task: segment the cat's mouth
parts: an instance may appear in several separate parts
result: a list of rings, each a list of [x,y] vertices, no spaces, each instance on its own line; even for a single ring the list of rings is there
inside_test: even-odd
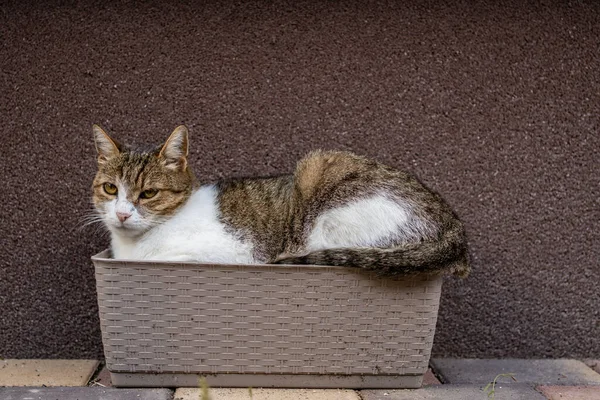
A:
[[[131,237],[135,237],[141,235],[148,230],[148,228],[135,225],[132,224],[127,221],[122,222],[114,222],[111,227],[114,232],[122,236]]]

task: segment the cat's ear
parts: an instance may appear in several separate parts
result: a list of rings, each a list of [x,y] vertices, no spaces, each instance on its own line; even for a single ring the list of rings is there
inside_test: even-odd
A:
[[[180,125],[173,131],[161,149],[158,157],[161,158],[166,166],[173,169],[183,170],[187,167],[188,144],[188,130],[186,126]]]
[[[96,149],[98,154],[98,163],[104,163],[109,160],[119,155],[121,147],[119,143],[113,139],[99,126],[94,124],[93,127],[94,140]]]

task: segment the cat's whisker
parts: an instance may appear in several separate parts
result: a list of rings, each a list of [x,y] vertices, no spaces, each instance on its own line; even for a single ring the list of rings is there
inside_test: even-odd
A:
[[[100,231],[101,225],[103,221],[102,217],[94,211],[90,211],[89,213],[80,217],[75,227],[73,227],[72,231],[82,231],[90,226],[94,226],[96,234]]]
[[[88,224],[86,223],[102,222],[102,217],[101,217],[97,215],[88,215],[90,216],[85,216],[80,218],[78,222],[79,223]]]
[[[102,220],[90,220],[92,221],[87,221],[87,222],[81,225],[80,224],[80,228],[84,228],[95,224],[99,224],[103,222]]]

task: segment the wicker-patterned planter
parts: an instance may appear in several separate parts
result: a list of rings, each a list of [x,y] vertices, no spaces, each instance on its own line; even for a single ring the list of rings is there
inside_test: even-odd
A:
[[[95,266],[102,335],[107,366],[115,386],[198,386],[199,376],[205,376],[209,385],[219,387],[392,388],[412,388],[420,386],[428,365],[437,317],[442,278],[411,277],[398,280],[380,279],[370,273],[340,267],[261,265],[220,265],[185,263],[126,261],[110,259],[106,250],[92,258]]]

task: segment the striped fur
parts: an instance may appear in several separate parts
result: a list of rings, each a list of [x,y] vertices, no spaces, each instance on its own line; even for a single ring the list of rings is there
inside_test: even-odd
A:
[[[462,223],[442,198],[408,174],[351,153],[330,151],[314,151],[299,162],[293,174],[276,177],[232,179],[198,186],[187,162],[188,135],[186,127],[178,127],[163,146],[147,152],[134,151],[126,149],[96,126],[94,130],[99,168],[93,185],[95,206],[112,234],[114,255],[126,257],[204,261],[294,264],[318,264],[354,267],[378,271],[382,275],[449,272],[465,277],[470,270],[465,233]],[[107,182],[118,185],[122,198],[107,193],[104,186]],[[153,189],[157,194],[148,200],[143,198],[144,190]],[[124,223],[113,216],[121,209],[121,216],[131,214]],[[126,226],[134,216],[139,219],[139,225]]]

